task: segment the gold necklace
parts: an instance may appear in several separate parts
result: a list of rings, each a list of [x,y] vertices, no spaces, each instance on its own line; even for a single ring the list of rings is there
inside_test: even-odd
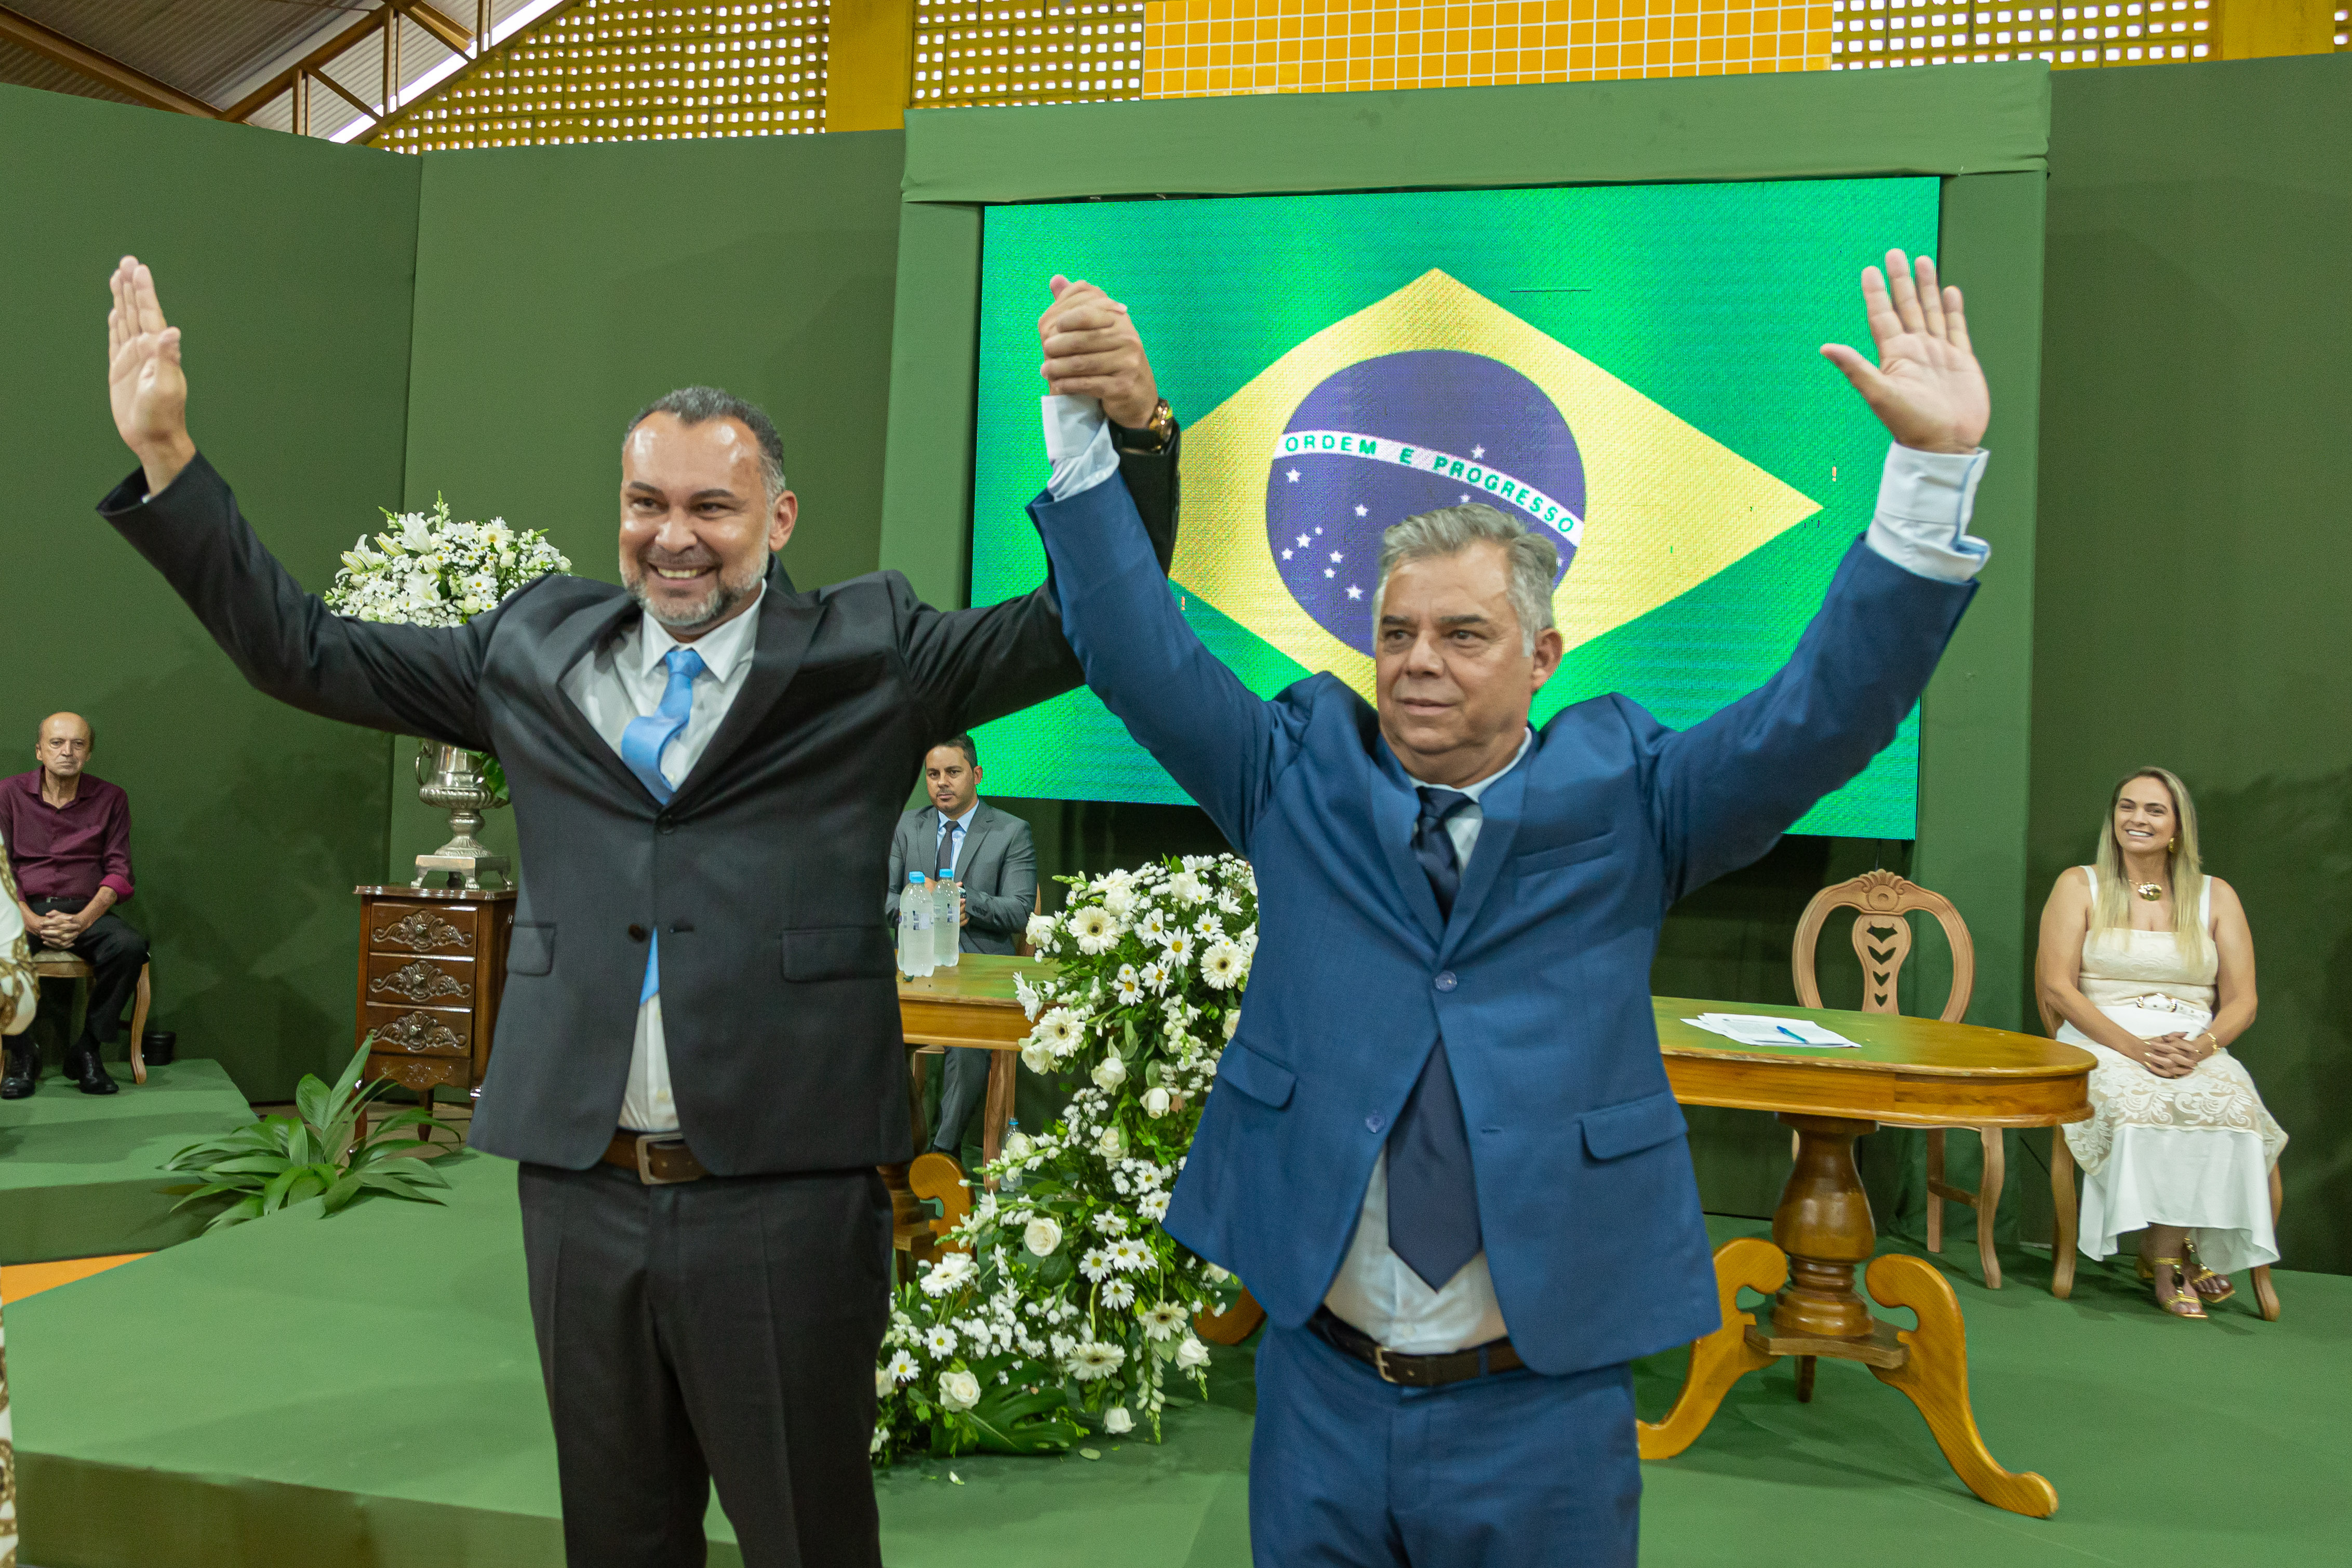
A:
[[[2162,884],[2155,883],[2134,883],[2135,890],[2142,899],[2152,902],[2160,900],[2165,893]]]

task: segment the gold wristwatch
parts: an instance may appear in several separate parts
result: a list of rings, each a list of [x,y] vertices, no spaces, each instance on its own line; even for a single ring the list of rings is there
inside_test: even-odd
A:
[[[1140,427],[1126,427],[1112,420],[1115,446],[1123,453],[1151,455],[1165,452],[1172,441],[1176,427],[1171,407],[1163,396],[1158,400],[1146,422]]]

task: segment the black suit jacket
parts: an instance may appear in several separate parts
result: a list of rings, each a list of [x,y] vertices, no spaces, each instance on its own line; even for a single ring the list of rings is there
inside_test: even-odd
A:
[[[624,1092],[649,932],[659,931],[665,1035],[682,1133],[704,1165],[721,1176],[843,1168],[905,1161],[911,1152],[892,944],[875,899],[899,812],[935,740],[1075,687],[1082,680],[1048,589],[986,609],[942,612],[920,602],[901,575],[885,571],[804,593],[772,560],[748,681],[698,762],[666,807],[652,797],[559,687],[566,670],[641,613],[620,587],[559,574],[541,579],[458,629],[368,624],[334,615],[289,575],[244,521],[226,482],[200,456],[162,494],[145,501],[135,472],[100,510],[171,583],[257,689],[320,716],[493,752],[506,767],[525,868],[493,1056],[469,1142],[507,1157],[578,1169],[595,1163],[614,1133]],[[1163,569],[1174,548],[1175,454],[1125,456],[1122,472],[1156,528]]]

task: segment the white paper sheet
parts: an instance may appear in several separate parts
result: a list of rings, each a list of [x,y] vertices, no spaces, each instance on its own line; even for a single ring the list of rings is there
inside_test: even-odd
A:
[[[1859,1043],[1811,1020],[1760,1015],[1706,1013],[1682,1021],[1742,1044],[1793,1048],[1859,1049]]]

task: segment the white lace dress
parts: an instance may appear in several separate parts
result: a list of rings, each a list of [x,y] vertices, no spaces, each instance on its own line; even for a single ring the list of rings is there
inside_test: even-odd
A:
[[[2183,1078],[2165,1078],[2088,1038],[2066,1022],[2056,1038],[2086,1051],[2098,1060],[2087,1084],[2094,1116],[2062,1130],[2084,1176],[2078,1248],[2084,1256],[2101,1260],[2116,1252],[2117,1238],[2155,1224],[2189,1227],[2204,1266],[2225,1274],[2277,1260],[2267,1177],[2288,1137],[2266,1110],[2246,1069],[2227,1050],[2214,1052]],[[2179,1032],[2193,1036],[2210,1024],[2219,962],[2210,948],[2201,965],[2185,964],[2169,932],[2109,932],[2084,943],[2078,988],[2105,1016],[2141,1040]],[[2210,878],[2207,878],[2200,914],[2210,930]],[[2096,873],[2084,866],[2095,901]]]

